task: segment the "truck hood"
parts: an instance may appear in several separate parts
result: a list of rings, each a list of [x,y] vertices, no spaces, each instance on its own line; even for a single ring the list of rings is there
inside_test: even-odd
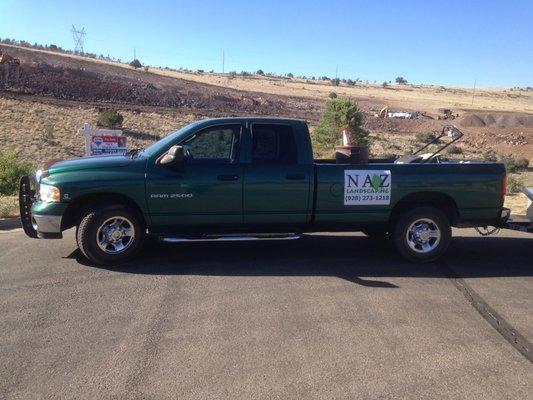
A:
[[[78,158],[70,160],[57,162],[51,166],[49,170],[51,174],[56,173],[66,172],[89,169],[110,168],[124,167],[129,165],[137,160],[121,155],[113,156],[97,156]]]

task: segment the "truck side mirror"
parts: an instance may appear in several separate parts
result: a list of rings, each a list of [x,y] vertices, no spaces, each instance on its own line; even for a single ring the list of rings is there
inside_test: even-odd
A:
[[[161,159],[160,158],[159,164],[164,165],[173,165],[178,164],[183,162],[184,158],[184,150],[182,146],[178,145],[174,145],[165,153]]]

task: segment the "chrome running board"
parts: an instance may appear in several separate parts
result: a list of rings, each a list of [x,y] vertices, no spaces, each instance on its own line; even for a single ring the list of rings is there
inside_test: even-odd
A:
[[[160,241],[168,243],[197,242],[211,242],[234,241],[246,241],[269,240],[293,240],[300,239],[300,235],[292,233],[285,234],[281,233],[282,234],[269,233],[271,234],[241,234],[215,235],[193,236],[163,235],[159,237]]]

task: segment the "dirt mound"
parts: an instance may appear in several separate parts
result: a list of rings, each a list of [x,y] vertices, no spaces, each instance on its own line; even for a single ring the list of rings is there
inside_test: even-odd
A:
[[[513,113],[467,113],[458,120],[459,125],[463,127],[488,127],[507,128],[526,127],[530,128],[533,127],[533,115],[529,114]]]
[[[482,118],[475,114],[465,114],[464,116],[460,118],[458,122],[460,126],[467,127],[482,127],[486,126],[486,125]]]
[[[324,103],[318,100],[242,91],[153,74],[148,72],[50,54],[45,54],[22,49],[9,49],[12,54],[21,60],[21,74],[18,84],[10,87],[9,92],[83,102],[116,104],[178,108],[186,112],[197,113],[205,115],[235,115],[252,114],[286,116],[291,116],[304,119],[315,120],[319,117]]]

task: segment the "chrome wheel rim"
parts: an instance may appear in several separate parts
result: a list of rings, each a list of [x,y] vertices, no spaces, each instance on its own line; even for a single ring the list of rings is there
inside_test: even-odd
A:
[[[417,253],[428,253],[434,250],[439,245],[441,238],[441,233],[437,224],[432,220],[428,218],[422,218],[414,221],[407,230],[406,235],[406,240],[410,248]]]
[[[135,236],[135,229],[133,223],[127,218],[121,216],[119,217],[113,217],[104,221],[98,229],[96,237],[99,248],[107,254],[117,254],[123,252],[133,243]]]

